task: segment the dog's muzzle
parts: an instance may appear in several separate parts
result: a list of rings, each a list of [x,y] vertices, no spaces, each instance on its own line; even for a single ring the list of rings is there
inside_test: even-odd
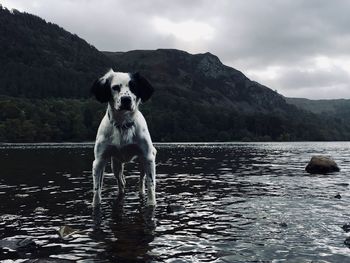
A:
[[[132,102],[132,98],[129,96],[122,96],[120,100],[120,110],[131,110]]]

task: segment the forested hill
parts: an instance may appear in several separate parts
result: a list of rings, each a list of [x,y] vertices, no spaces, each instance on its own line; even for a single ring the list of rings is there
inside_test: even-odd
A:
[[[319,114],[334,115],[340,117],[346,117],[342,115],[347,115],[350,119],[350,99],[327,99],[313,100],[302,98],[286,98],[286,101],[291,104],[296,106],[299,108],[304,109],[311,112]]]
[[[177,138],[184,141],[199,140],[207,141],[207,138],[224,141],[231,140],[340,140],[350,138],[350,126],[346,123],[331,117],[320,116],[287,103],[285,97],[258,83],[247,78],[242,72],[222,64],[218,57],[210,53],[192,55],[184,51],[168,49],[160,49],[156,50],[140,50],[125,52],[104,52],[114,63],[118,70],[142,71],[151,81],[155,85],[157,90],[150,105],[145,105],[150,114],[151,123],[155,133],[162,134],[161,139],[168,141]]]
[[[0,93],[4,95],[37,98],[58,97],[79,98],[89,96],[89,85],[96,77],[99,74],[112,66],[111,61],[103,54],[84,40],[75,35],[52,23],[48,23],[44,20],[36,16],[14,10],[10,11],[0,6]]]
[[[299,108],[319,115],[327,118],[328,117],[336,119],[340,122],[345,123],[350,123],[350,99],[327,99],[313,100],[302,98],[286,98],[286,101],[290,104],[294,105]]]
[[[331,116],[324,117],[298,108],[287,103],[284,97],[259,83],[249,80],[242,72],[222,64],[218,57],[209,53],[193,55],[183,51],[166,49],[150,50],[141,50],[126,52],[101,52],[79,37],[68,32],[56,25],[32,15],[0,8],[0,142],[69,141],[93,141],[98,125],[106,106],[88,97],[91,83],[111,67],[120,71],[139,71],[149,79],[156,90],[152,99],[140,107],[146,118],[154,141],[230,141],[255,140],[350,140],[350,127],[348,122],[340,121]]]
[[[210,53],[192,55],[184,51],[172,49],[160,49],[156,50],[140,50],[125,52],[103,52],[113,60],[118,70],[125,71],[142,71],[158,88],[158,100],[171,103],[183,99],[190,104],[199,104],[205,106],[209,106],[227,108],[249,113],[257,112],[264,113],[282,110],[283,111],[291,109],[282,96],[268,88],[256,82],[249,80],[244,74],[237,70],[222,64],[218,57]]]

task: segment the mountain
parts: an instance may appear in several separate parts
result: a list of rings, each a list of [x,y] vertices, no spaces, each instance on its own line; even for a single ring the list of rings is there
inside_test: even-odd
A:
[[[94,47],[76,35],[70,33],[55,24],[49,23],[42,19],[36,16],[14,10],[10,11],[0,6],[0,94],[15,96],[37,98],[57,97],[80,98],[89,96],[89,89],[87,88],[97,75],[112,66],[111,61]]]
[[[56,25],[32,15],[0,8],[0,98],[0,142],[67,141],[94,140],[97,128],[106,106],[88,97],[91,83],[112,67],[116,70],[131,72],[138,71],[150,80],[156,90],[151,100],[143,105],[141,109],[145,116],[154,141],[202,141],[301,140],[350,140],[350,124],[329,115],[321,116],[288,103],[284,97],[265,86],[250,80],[241,72],[225,65],[215,55],[208,53],[194,55],[183,51],[171,49],[145,50],[138,50],[126,52],[101,52],[79,37],[68,32]]]
[[[156,50],[140,50],[125,52],[104,52],[115,64],[116,69],[122,71],[139,71],[147,77],[154,85],[157,91],[154,96],[150,105],[144,105],[150,114],[152,122],[151,131],[162,134],[161,139],[170,140],[175,137],[181,140],[208,140],[205,138],[214,138],[214,140],[334,140],[349,138],[349,125],[329,116],[319,116],[309,111],[301,109],[287,102],[286,98],[265,86],[249,79],[241,72],[225,65],[214,55],[209,53],[193,55],[183,51],[168,49],[160,49]]]
[[[210,53],[192,55],[184,51],[172,49],[160,49],[156,50],[139,50],[122,53],[104,52],[104,54],[114,61],[116,69],[122,71],[140,71],[149,78],[154,85],[158,87],[159,93],[165,98],[168,93],[177,98],[183,98],[190,99],[190,103],[197,103],[203,105],[211,105],[217,107],[223,107],[248,113],[259,112],[269,112],[289,108],[282,96],[268,88],[256,82],[250,80],[241,72],[233,68],[223,65],[217,56]]]

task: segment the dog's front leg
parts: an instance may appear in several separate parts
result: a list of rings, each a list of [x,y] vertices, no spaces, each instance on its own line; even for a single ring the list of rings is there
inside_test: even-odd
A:
[[[103,180],[103,175],[106,162],[105,160],[96,158],[98,159],[94,159],[92,172],[93,176],[93,189],[94,195],[92,204],[94,207],[98,206],[101,202],[101,195]]]
[[[155,190],[156,186],[156,176],[155,161],[155,157],[153,154],[151,157],[147,158],[145,158],[143,163],[144,165],[144,171],[146,176],[147,188],[147,204],[153,206],[157,205],[156,204]]]
[[[145,194],[145,175],[144,164],[141,162],[139,166],[140,177],[139,180],[139,192],[141,196],[144,196]]]
[[[119,195],[123,195],[125,191],[125,185],[126,183],[125,178],[123,173],[124,167],[123,163],[122,163],[118,160],[114,158],[112,158],[112,169],[115,176],[118,182]]]

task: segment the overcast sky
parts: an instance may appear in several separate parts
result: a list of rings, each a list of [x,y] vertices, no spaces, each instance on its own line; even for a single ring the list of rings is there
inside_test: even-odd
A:
[[[125,0],[0,0],[3,6],[38,15],[47,21],[56,23],[67,30],[80,36],[101,51],[125,51],[137,49],[175,48],[194,53],[210,52],[218,56],[223,63],[241,71],[251,79],[255,80],[288,97],[302,97],[314,99],[323,98],[350,98],[350,1],[346,0],[195,0]]]

